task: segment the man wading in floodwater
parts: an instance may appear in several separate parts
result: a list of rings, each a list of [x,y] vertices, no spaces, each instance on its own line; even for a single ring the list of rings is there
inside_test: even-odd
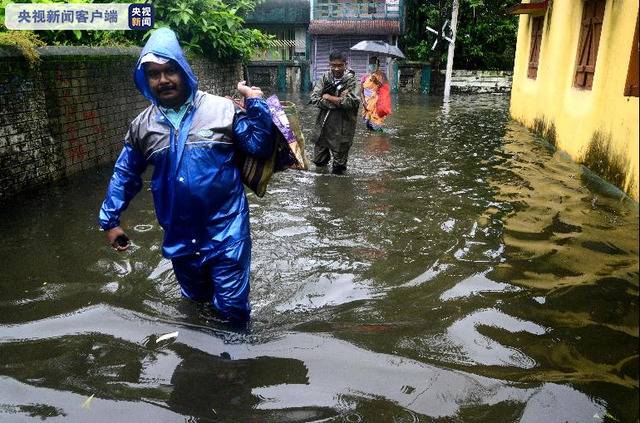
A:
[[[236,150],[260,158],[268,158],[272,151],[271,131],[272,125],[271,115],[259,88],[246,86],[243,81],[237,84],[238,91],[245,97],[246,113],[238,114],[232,101],[197,90],[197,81],[183,54],[175,35],[170,29],[162,28],[152,34],[142,51],[134,72],[134,81],[140,92],[153,103],[133,120],[124,139],[124,146],[116,164],[99,216],[100,226],[106,233],[108,243],[117,250],[125,251],[130,241],[120,226],[120,215],[142,187],[141,175],[149,163],[154,167],[151,185],[157,218],[164,231],[163,255],[170,259],[183,296],[208,303],[225,319],[238,322],[247,322],[250,313],[249,286],[251,244],[249,225],[249,212],[239,169],[235,165]]]
[[[335,51],[330,53],[330,70],[315,83],[310,102],[320,108],[312,136],[312,140],[315,146],[313,162],[318,166],[326,166],[333,156],[332,173],[337,174],[343,174],[346,169],[348,153],[352,145],[356,127],[359,104],[359,93],[357,87],[357,79],[353,71],[347,69],[347,61],[344,53]]]

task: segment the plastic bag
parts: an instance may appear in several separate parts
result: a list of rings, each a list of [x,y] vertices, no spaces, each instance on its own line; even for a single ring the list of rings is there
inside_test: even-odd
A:
[[[391,106],[390,87],[388,83],[386,83],[379,87],[378,94],[378,99],[376,105],[376,112],[379,117],[385,117],[391,113]]]
[[[260,159],[238,151],[236,155],[243,182],[250,189],[259,197],[263,197],[273,173],[291,168],[308,170],[308,161],[304,152],[304,140],[299,123],[298,113],[293,103],[285,102],[284,108],[275,95],[267,99],[273,122],[272,134],[273,154],[267,159]],[[244,110],[241,103],[236,102],[236,106],[241,110]]]

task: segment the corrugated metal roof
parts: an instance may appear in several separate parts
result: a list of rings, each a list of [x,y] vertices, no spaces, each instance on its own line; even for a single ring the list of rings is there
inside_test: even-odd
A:
[[[365,35],[400,35],[400,24],[398,20],[362,20],[354,21],[344,20],[340,21],[334,20],[312,20],[309,25],[309,33],[316,35],[345,34],[349,34],[356,35],[360,34]]]
[[[544,0],[542,1],[534,1],[527,3],[523,3],[517,4],[506,9],[505,13],[515,15],[523,14],[538,15],[538,16],[543,15],[546,13],[548,5],[548,0]]]

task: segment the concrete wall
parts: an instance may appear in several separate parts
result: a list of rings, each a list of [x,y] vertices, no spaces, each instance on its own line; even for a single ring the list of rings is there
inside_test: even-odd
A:
[[[630,194],[633,198],[638,199],[638,122],[639,105],[638,97],[624,97],[624,91],[638,10],[638,0],[608,0],[606,5],[592,89],[586,90],[573,87],[583,3],[582,1],[553,1],[545,18],[537,78],[531,80],[527,75],[532,20],[526,14],[520,17],[511,102],[511,114],[513,118],[541,133],[576,160],[582,162]]]
[[[489,71],[467,70],[454,70],[452,74],[452,82],[451,89],[452,93],[476,94],[481,93],[502,93],[507,94],[511,91],[512,71]],[[403,61],[394,66],[398,76],[391,75],[389,79],[396,84],[398,92],[411,92],[436,95],[442,95],[444,86],[445,72],[440,70],[440,78],[434,78],[429,65],[424,63]]]
[[[451,89],[451,93],[466,94],[495,93],[509,94],[511,90],[513,72],[509,71],[464,70],[453,70],[452,74]],[[431,76],[430,94],[435,95],[442,95],[444,91],[444,84],[446,75],[445,70],[441,70],[438,75],[434,72]]]
[[[511,91],[512,81],[512,76],[513,72],[509,71],[487,71],[465,70],[454,70],[452,74],[451,89],[452,93],[468,93],[472,94],[479,93],[502,93],[507,94]]]
[[[39,67],[31,70],[22,57],[0,50],[0,204],[20,192],[43,185],[97,165],[115,160],[122,146],[122,139],[131,120],[150,103],[135,90],[132,78],[133,69],[140,49],[46,47],[39,50],[42,60]],[[242,75],[240,64],[221,66],[201,59],[190,62],[200,80],[200,88],[217,94],[230,94]]]

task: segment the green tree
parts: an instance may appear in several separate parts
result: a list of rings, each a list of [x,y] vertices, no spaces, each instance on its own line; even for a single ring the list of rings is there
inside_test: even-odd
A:
[[[462,0],[460,4],[459,23],[456,42],[455,62],[458,68],[471,69],[504,70],[512,70],[517,36],[518,18],[504,13],[507,8],[515,3],[511,0]]]
[[[255,49],[266,48],[271,37],[262,33],[256,29],[243,28],[244,22],[243,16],[255,7],[255,2],[251,0],[238,0],[226,2],[219,0],[160,0],[155,2],[157,22],[156,28],[165,26],[175,30],[184,47],[189,51],[215,59],[221,59],[236,58],[249,59]]]
[[[503,11],[513,4],[513,0],[460,0],[455,57],[455,68],[497,70],[511,70],[513,65],[518,23],[517,17],[506,15]],[[447,41],[439,40],[434,51],[431,47],[438,36],[425,30],[427,25],[439,31],[444,23],[451,15],[451,0],[408,0],[406,33],[403,40],[405,49],[410,59],[431,62],[434,69],[440,69],[446,58]]]

